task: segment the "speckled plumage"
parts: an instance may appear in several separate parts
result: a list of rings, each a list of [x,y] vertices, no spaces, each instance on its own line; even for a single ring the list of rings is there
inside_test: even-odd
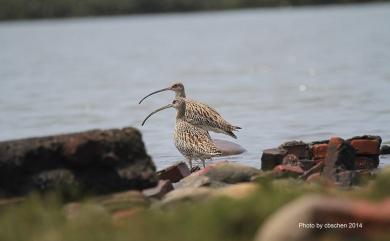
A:
[[[212,158],[212,157],[221,155],[221,153],[212,141],[207,131],[197,127],[181,119],[177,119],[174,132],[174,140],[176,148],[181,152],[183,156],[190,160],[198,160],[196,159],[204,160]]]
[[[156,93],[168,90],[174,91],[176,95],[176,99],[180,98],[184,98],[186,102],[185,121],[205,130],[228,135],[234,138],[238,137],[232,132],[242,128],[237,126],[233,126],[228,122],[213,108],[207,105],[197,101],[186,98],[184,86],[182,83],[174,83],[171,87],[156,91],[148,95],[141,100],[140,103],[147,97]]]
[[[205,130],[186,121],[185,112],[186,114],[186,107],[187,101],[183,98],[175,98],[172,104],[162,107],[154,111],[146,117],[142,124],[143,125],[148,118],[155,113],[162,110],[167,108],[174,107],[177,111],[175,127],[174,132],[174,142],[176,147],[182,155],[186,157],[189,162],[190,168],[192,168],[192,160],[201,160],[205,168],[205,160],[211,159],[212,157],[219,156],[222,154],[217,148],[214,143],[211,139],[209,133]]]
[[[205,104],[187,98],[185,99],[186,103],[185,120],[190,123],[203,129],[207,131],[210,131],[218,133],[222,133],[230,136],[234,138],[237,138],[233,132],[234,131],[241,128],[232,125],[225,120],[215,109]]]

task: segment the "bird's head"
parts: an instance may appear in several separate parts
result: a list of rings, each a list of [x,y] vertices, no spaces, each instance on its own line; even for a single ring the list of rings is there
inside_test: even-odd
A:
[[[176,93],[176,97],[186,97],[184,96],[186,95],[182,96],[185,90],[184,87],[183,83],[179,82],[176,82],[171,85],[170,90],[174,91]]]
[[[180,110],[184,108],[185,110],[185,104],[186,106],[185,100],[182,98],[175,98],[172,102],[172,104],[171,104],[173,108],[177,109],[175,110]]]
[[[186,97],[185,93],[185,89],[183,84],[180,82],[175,82],[169,87],[158,90],[151,93],[146,96],[139,101],[139,104],[141,104],[143,100],[144,100],[150,96],[161,92],[170,90],[175,92],[175,97],[180,97],[184,98]]]
[[[146,117],[142,123],[142,127],[144,125],[148,118],[152,116],[154,114],[165,109],[171,108],[175,108],[177,111],[177,118],[182,118],[184,115],[186,106],[186,102],[184,98],[182,98],[178,97],[173,100],[172,103],[165,106],[159,108],[152,112]]]

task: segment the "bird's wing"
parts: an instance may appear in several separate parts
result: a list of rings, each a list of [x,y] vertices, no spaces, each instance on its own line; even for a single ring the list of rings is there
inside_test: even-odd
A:
[[[195,101],[191,100],[186,103],[186,117],[191,124],[198,125],[206,125],[212,128],[218,129],[229,132],[234,130],[234,126],[229,123],[213,108],[205,104]]]
[[[212,141],[207,131],[193,125],[182,120],[179,124],[181,129],[180,134],[185,146],[184,148],[188,151],[196,153],[198,155],[208,155],[212,156],[219,155],[220,152]]]

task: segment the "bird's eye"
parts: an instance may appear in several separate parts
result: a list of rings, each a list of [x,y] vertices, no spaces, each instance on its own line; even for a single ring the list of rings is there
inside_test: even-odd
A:
[[[173,104],[176,104],[178,102],[175,100],[174,99]]]
[[[175,87],[173,88],[179,87],[177,86],[179,85],[175,84],[171,87]]]

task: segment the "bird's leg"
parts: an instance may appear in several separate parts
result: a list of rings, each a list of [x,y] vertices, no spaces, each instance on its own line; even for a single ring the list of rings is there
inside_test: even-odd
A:
[[[192,159],[190,157],[188,160],[190,168],[190,172],[192,169]]]
[[[204,168],[205,168],[205,160],[203,159],[201,160]]]

